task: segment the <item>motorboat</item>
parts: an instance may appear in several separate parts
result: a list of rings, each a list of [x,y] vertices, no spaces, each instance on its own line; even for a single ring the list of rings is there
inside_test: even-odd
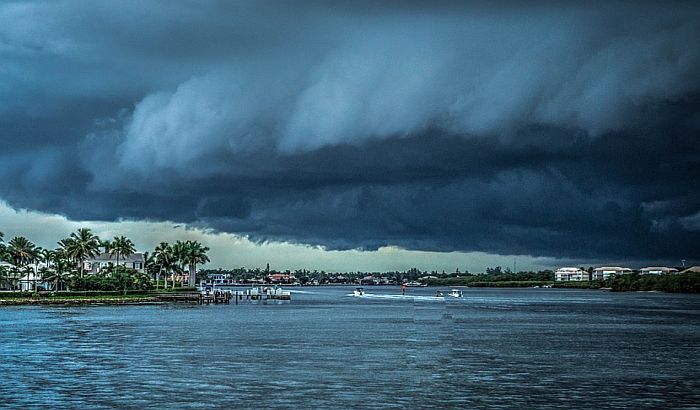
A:
[[[427,287],[427,284],[424,284],[420,282],[414,281],[410,282],[405,283],[405,286],[408,287]]]
[[[361,296],[365,295],[365,292],[363,288],[361,287],[357,287],[353,292],[353,296]]]
[[[463,297],[463,293],[462,290],[454,289],[452,289],[448,295],[452,297]]]

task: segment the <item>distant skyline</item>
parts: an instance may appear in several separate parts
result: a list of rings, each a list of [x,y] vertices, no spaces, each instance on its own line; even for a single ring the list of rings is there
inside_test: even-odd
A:
[[[85,1],[57,0],[0,2],[0,230],[8,235],[22,234],[47,247],[79,226],[91,227],[99,236],[128,235],[142,250],[163,241],[196,237],[212,249],[212,267],[265,266],[327,270],[482,269],[497,265],[527,269],[596,265],[699,264],[700,222],[700,75],[700,2],[462,2],[371,2]]]

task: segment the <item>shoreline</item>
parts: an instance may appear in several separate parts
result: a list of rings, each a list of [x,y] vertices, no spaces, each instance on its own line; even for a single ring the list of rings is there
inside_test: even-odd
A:
[[[113,305],[146,304],[161,303],[156,296],[145,296],[143,297],[128,297],[124,298],[112,297],[101,297],[87,298],[83,297],[73,298],[18,298],[0,299],[0,307],[5,306],[20,306],[43,305],[86,305],[90,304]]]
[[[150,293],[137,295],[109,295],[71,296],[23,296],[7,297],[3,298],[2,292],[0,292],[0,308],[7,306],[38,306],[43,305],[66,306],[101,305],[143,305],[169,303],[176,303],[161,299],[159,294]],[[658,293],[671,294],[678,293],[691,294],[695,292],[667,292],[655,290],[635,290],[615,291],[611,288],[571,287],[564,286],[549,288],[560,290],[577,290],[600,291],[616,293]],[[427,287],[432,289],[448,287],[460,288],[485,289],[534,289],[534,287],[526,286],[479,286],[457,285],[431,285]],[[370,288],[375,287],[393,287],[396,285],[364,285]],[[319,285],[326,286],[351,287],[357,285]]]

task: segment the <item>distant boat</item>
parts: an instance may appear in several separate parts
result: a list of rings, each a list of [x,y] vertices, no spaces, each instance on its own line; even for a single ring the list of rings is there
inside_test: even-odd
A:
[[[353,295],[356,296],[361,296],[365,295],[365,292],[363,288],[362,287],[358,287],[353,291]]]
[[[450,293],[448,295],[452,297],[463,297],[463,293],[462,290],[454,289],[452,289]]]
[[[411,282],[409,282],[405,283],[405,286],[408,287],[427,287],[427,284],[425,284],[415,281]]]

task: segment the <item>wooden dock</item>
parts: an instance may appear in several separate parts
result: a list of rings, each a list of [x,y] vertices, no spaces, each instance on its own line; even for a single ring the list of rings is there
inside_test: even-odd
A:
[[[217,292],[208,294],[197,292],[189,292],[187,293],[175,293],[158,295],[156,300],[164,302],[178,302],[187,303],[208,304],[212,303],[217,304],[229,304],[232,296],[227,292]]]
[[[287,291],[279,291],[277,292],[271,289],[268,291],[258,291],[254,288],[255,289],[251,289],[243,291],[231,291],[232,296],[236,301],[243,300],[291,300],[291,293]]]
[[[184,292],[178,293],[160,294],[156,296],[158,301],[167,302],[175,302],[205,304],[230,304],[232,299],[236,305],[241,301],[245,300],[250,301],[257,301],[280,300],[280,301],[291,300],[291,293],[288,291],[284,291],[280,288],[253,288],[245,290],[220,290],[193,292]]]

